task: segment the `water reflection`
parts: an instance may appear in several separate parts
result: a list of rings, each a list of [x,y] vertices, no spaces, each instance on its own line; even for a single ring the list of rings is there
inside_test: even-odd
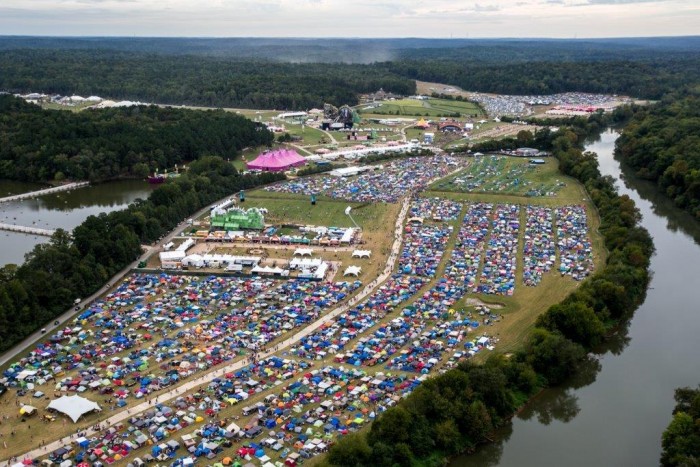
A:
[[[0,222],[50,229],[61,228],[71,230],[89,216],[121,209],[135,200],[147,198],[154,187],[143,181],[131,180],[101,184],[33,199],[0,204]],[[22,263],[25,253],[29,252],[35,245],[48,241],[48,237],[38,237],[16,233],[1,232],[3,248],[0,252],[0,265],[11,263]],[[0,181],[0,193],[20,193],[32,191],[41,188],[35,184],[5,181]]]
[[[650,202],[652,211],[656,215],[666,220],[665,228],[673,232],[681,232],[691,237],[697,245],[700,245],[700,231],[697,220],[690,214],[677,208],[673,202],[659,191],[654,183],[649,181],[636,178],[634,170],[627,165],[620,162],[620,168],[622,175],[622,182],[625,189],[636,192],[643,199]],[[615,160],[620,160],[616,156]]]
[[[700,333],[700,314],[696,313],[700,270],[700,224],[658,192],[651,182],[635,179],[633,170],[620,164],[612,155],[616,133],[607,132],[587,146],[588,150],[598,153],[602,174],[616,178],[619,193],[629,195],[634,200],[643,216],[643,224],[653,236],[656,250],[651,262],[652,282],[645,301],[635,313],[633,319],[619,328],[595,353],[596,359],[591,360],[574,379],[564,386],[547,390],[538,396],[499,433],[495,443],[482,447],[473,454],[452,459],[451,466],[480,466],[484,465],[523,466],[563,465],[570,466],[613,465],[658,466],[662,432],[668,423],[673,406],[673,392],[676,387],[697,384],[697,376],[700,372],[700,361],[697,357],[697,337]]]

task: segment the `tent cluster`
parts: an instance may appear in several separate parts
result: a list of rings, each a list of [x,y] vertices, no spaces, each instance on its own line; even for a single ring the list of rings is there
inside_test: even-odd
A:
[[[576,280],[582,280],[589,275],[593,268],[594,264],[591,244],[589,236],[586,211],[583,205],[558,207],[556,211],[558,245],[560,252],[560,263],[559,272],[569,275]]]
[[[444,176],[456,167],[464,165],[464,159],[447,156],[434,156],[430,157],[412,157],[395,160],[381,167],[379,171],[367,172],[355,177],[335,177],[331,176],[305,177],[279,183],[265,189],[270,191],[294,193],[307,195],[312,193],[325,195],[333,198],[359,202],[383,202],[394,203],[408,192],[423,188],[429,184],[433,179]]]
[[[476,280],[480,261],[488,231],[493,205],[485,203],[468,204],[467,212],[464,217],[458,234],[456,243],[445,271],[446,277],[465,283],[470,292],[476,292]]]
[[[467,171],[461,173],[451,181],[459,191],[476,192],[515,192],[524,193],[532,183],[525,178],[528,173],[534,170],[532,166],[505,156],[477,157]]]
[[[351,275],[357,277],[361,273],[361,269],[363,269],[359,266],[348,266],[342,275],[346,276]]]
[[[62,413],[68,416],[75,423],[85,414],[95,411],[101,411],[99,404],[77,395],[69,396],[64,395],[58,399],[52,400],[47,407],[47,409]]]
[[[202,278],[190,276],[148,275],[130,275],[112,294],[92,304],[76,318],[73,324],[51,336],[48,342],[39,344],[25,357],[11,365],[3,374],[2,382],[8,386],[33,390],[52,384],[55,390],[85,393],[110,394],[119,406],[125,405],[127,397],[139,398],[174,384],[182,378],[235,358],[243,349],[256,349],[267,344],[285,332],[316,319],[323,311],[335,305],[362,285],[360,281],[328,283],[296,280],[286,281],[217,277]]]
[[[449,200],[437,198],[414,198],[411,203],[409,210],[409,218],[431,219],[435,221],[451,221],[457,219],[462,208],[462,203]]]
[[[381,286],[363,302],[355,306],[318,330],[301,340],[298,346],[292,349],[292,354],[301,357],[322,358],[329,354],[335,354],[341,352],[350,341],[375,324],[384,316],[412,297],[428,280],[419,277],[394,275],[391,279]],[[347,363],[358,366],[362,363],[360,360],[344,359]]]
[[[299,155],[296,151],[288,149],[280,149],[261,153],[257,158],[247,164],[247,168],[252,170],[271,171],[284,171],[294,167],[302,166],[306,164],[306,159]]]
[[[541,281],[544,273],[550,271],[556,259],[554,242],[553,237],[553,212],[552,208],[527,205],[526,220],[524,238],[523,261],[523,281],[526,286],[537,286]]]
[[[404,274],[408,274],[429,277],[433,277],[439,264],[453,228],[451,225],[406,225],[404,231],[404,241],[399,261],[399,271]]]
[[[479,292],[487,294],[513,295],[515,287],[515,275],[517,263],[518,237],[520,225],[519,216],[520,210],[518,205],[498,205],[494,211],[491,234],[485,254],[485,259],[478,287]]]

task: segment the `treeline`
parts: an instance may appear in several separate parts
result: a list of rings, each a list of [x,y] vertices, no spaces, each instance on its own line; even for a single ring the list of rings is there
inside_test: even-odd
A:
[[[663,467],[694,466],[700,465],[700,385],[697,389],[685,388],[676,389],[675,396],[676,405],[673,411],[673,418],[669,425],[662,435],[662,445],[663,449],[660,462]]]
[[[374,92],[380,88],[402,95],[414,94],[416,89],[414,81],[370,65],[319,64],[315,63],[295,64],[255,60],[235,61],[228,59],[200,56],[180,56],[117,52],[105,50],[33,50],[0,50],[0,89],[12,92],[38,92],[88,96],[97,95],[105,98],[139,100],[152,103],[264,109],[291,110],[321,108],[325,102],[336,106],[357,104],[359,93]]]
[[[138,100],[154,103],[287,110],[319,108],[326,102],[339,106],[358,104],[358,94],[376,91],[380,88],[401,95],[416,94],[415,80],[449,83],[471,91],[511,94],[547,94],[565,92],[615,93],[655,99],[695,80],[700,63],[698,55],[681,48],[670,50],[644,49],[644,59],[620,59],[635,56],[630,49],[621,48],[606,60],[594,60],[581,51],[572,59],[542,52],[547,61],[522,60],[522,56],[534,50],[547,50],[545,44],[504,48],[492,45],[489,50],[498,51],[502,61],[452,58],[454,54],[465,54],[464,50],[449,48],[406,49],[390,53],[375,53],[376,60],[369,64],[343,64],[346,44],[338,49],[336,63],[309,63],[315,58],[306,58],[303,63],[288,63],[294,56],[276,57],[277,61],[257,57],[268,57],[265,53],[235,59],[205,54],[180,55],[104,49],[0,49],[0,89],[12,92],[39,92]],[[423,59],[414,58],[422,53],[429,55]]]
[[[631,110],[633,114],[631,120],[616,142],[615,154],[634,169],[637,176],[655,182],[660,190],[673,200],[678,207],[689,212],[700,220],[700,90],[681,96],[668,96],[656,105],[649,107],[638,107]]]
[[[255,175],[239,175],[233,165],[218,157],[207,156],[191,163],[187,173],[162,185],[152,192],[147,200],[138,200],[126,209],[89,217],[70,234],[60,229],[48,243],[36,246],[25,258],[22,266],[8,265],[0,269],[0,350],[6,350],[69,309],[75,298],[88,296],[96,291],[116,273],[138,258],[141,253],[141,244],[154,242],[172,229],[181,221],[207,205],[234,192],[283,179],[284,174],[266,173]]]
[[[60,181],[65,179],[101,181],[121,177],[144,177],[156,170],[172,169],[176,165],[195,160],[204,155],[219,155],[226,158],[234,158],[242,148],[250,146],[271,145],[274,136],[265,128],[239,115],[222,111],[199,111],[148,106],[86,110],[78,113],[44,109],[9,95],[0,95],[0,178],[28,181]]]
[[[640,215],[630,197],[617,195],[611,179],[600,175],[595,155],[581,152],[579,133],[566,127],[549,138],[541,149],[551,149],[560,162],[561,171],[576,178],[585,185],[600,213],[601,223],[600,229],[609,252],[605,265],[562,302],[551,307],[538,320],[535,328],[521,349],[509,358],[494,355],[483,365],[460,363],[457,368],[427,380],[405,399],[378,417],[369,430],[343,437],[333,446],[324,462],[334,466],[349,466],[444,465],[445,458],[472,449],[479,444],[487,442],[494,429],[505,424],[513,412],[540,388],[559,384],[572,376],[589,351],[604,339],[605,335],[629,315],[644,298],[649,279],[648,266],[653,250],[652,240],[647,231],[639,225]]]
[[[641,61],[621,60],[599,61],[527,61],[520,63],[485,63],[477,61],[441,60],[399,60],[382,64],[382,69],[400,76],[430,82],[448,83],[470,91],[521,95],[526,94],[539,95],[568,92],[623,94],[656,100],[666,93],[674,91],[697,79],[697,71],[700,67],[700,58],[691,54],[688,58],[667,59],[661,56],[657,60]]]

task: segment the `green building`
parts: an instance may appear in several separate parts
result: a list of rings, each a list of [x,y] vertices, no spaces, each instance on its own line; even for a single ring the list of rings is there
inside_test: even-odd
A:
[[[216,230],[224,230],[228,231],[245,229],[254,230],[262,230],[264,227],[264,217],[261,211],[257,208],[253,208],[246,210],[239,208],[234,208],[224,213],[212,216],[211,221],[211,229]]]

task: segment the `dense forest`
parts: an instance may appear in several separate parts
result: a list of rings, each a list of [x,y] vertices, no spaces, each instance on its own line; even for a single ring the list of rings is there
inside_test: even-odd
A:
[[[258,39],[199,40],[195,39],[160,39],[154,40],[118,38],[67,38],[50,41],[43,38],[0,38],[0,90],[11,92],[40,92],[67,95],[96,95],[107,98],[139,100],[152,103],[287,110],[318,108],[327,102],[337,106],[358,104],[358,94],[384,89],[400,95],[410,95],[416,92],[415,80],[448,83],[472,91],[512,94],[547,94],[571,91],[626,94],[638,97],[656,99],[696,78],[700,62],[696,39],[656,41],[544,41],[350,40],[332,39],[323,41]]]
[[[521,95],[525,94],[540,95],[567,92],[582,92],[616,94],[624,94],[642,98],[657,99],[666,93],[682,87],[697,76],[697,71],[700,67],[700,57],[671,59],[665,58],[647,61],[615,60],[582,62],[556,61],[531,61],[520,63],[486,63],[474,61],[440,60],[401,60],[378,65],[390,72],[406,77],[424,81],[447,83],[472,91]]]
[[[655,182],[661,191],[673,200],[677,206],[688,211],[700,220],[700,88],[696,92],[679,97],[670,95],[655,106],[635,108],[632,119],[624,129],[616,144],[616,156],[636,170],[638,176]]]
[[[243,147],[269,145],[274,141],[272,133],[241,116],[225,111],[198,111],[148,106],[86,110],[78,113],[55,110],[46,110],[9,95],[0,95],[0,178],[28,181],[59,181],[66,179],[99,181],[122,177],[144,177],[156,170],[172,169],[176,165],[195,160],[204,155],[219,155],[225,158],[233,158]]]
[[[139,100],[151,103],[287,110],[321,108],[326,101],[337,106],[358,103],[358,93],[375,92],[380,88],[402,95],[414,94],[416,88],[413,80],[367,65],[342,65],[277,63],[266,61],[234,61],[213,57],[160,55],[106,51],[26,50],[0,51],[0,90],[15,92],[31,91],[63,94],[96,95],[107,98]]]
[[[505,63],[533,61],[598,61],[621,60],[652,60],[697,53],[700,46],[700,38],[696,36],[682,37],[615,38],[597,39],[493,39],[363,38],[218,38],[92,37],[74,37],[0,36],[0,50],[25,49],[70,50],[106,50],[171,55],[195,55],[236,59],[263,59],[282,62],[323,63],[369,63],[409,59],[441,59]]]
[[[676,389],[675,396],[676,405],[673,411],[673,418],[662,437],[662,444],[663,450],[661,458],[661,466],[668,467],[695,466],[700,465],[700,385],[697,389],[687,388]]]
[[[191,163],[188,171],[182,176],[166,183],[153,191],[147,200],[138,200],[124,210],[89,217],[70,234],[60,229],[47,244],[39,244],[28,254],[22,266],[8,265],[0,269],[0,351],[8,349],[70,308],[75,298],[88,296],[103,285],[116,273],[140,256],[141,244],[153,242],[172,229],[183,219],[215,201],[240,190],[283,179],[284,174],[266,173],[258,175],[239,175],[233,165],[218,157],[206,156]]]
[[[562,172],[576,178],[585,185],[601,215],[600,230],[609,253],[605,265],[562,302],[551,307],[539,318],[528,340],[513,357],[493,356],[483,366],[466,362],[443,374],[429,379],[395,407],[389,409],[376,420],[369,429],[343,438],[332,448],[323,463],[334,466],[348,466],[443,465],[445,457],[473,449],[478,444],[487,442],[494,429],[505,424],[515,410],[540,388],[560,384],[572,375],[592,348],[604,340],[606,335],[630,315],[644,299],[649,280],[648,265],[654,249],[649,233],[639,225],[641,217],[631,198],[617,195],[612,178],[601,176],[595,154],[581,152],[580,144],[588,132],[583,124],[575,131],[567,127],[554,134],[548,132],[540,136],[543,149],[550,149],[559,160]]]

